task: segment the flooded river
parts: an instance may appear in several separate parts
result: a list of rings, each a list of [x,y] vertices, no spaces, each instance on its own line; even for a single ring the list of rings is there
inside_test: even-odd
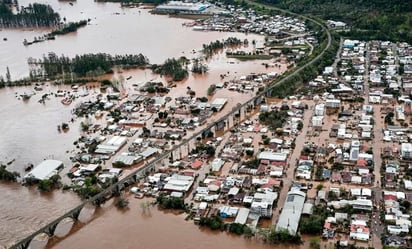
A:
[[[227,248],[250,249],[288,248],[293,249],[300,248],[297,246],[271,246],[255,239],[245,239],[239,236],[229,234],[220,232],[215,232],[208,229],[201,229],[192,223],[194,221],[185,221],[185,214],[177,215],[160,211],[155,207],[151,207],[149,211],[144,212],[140,206],[141,201],[134,198],[130,198],[130,209],[126,211],[120,211],[112,206],[102,211],[102,215],[81,228],[76,232],[51,247],[60,249],[83,248],[120,248],[124,249],[139,248],[146,248],[155,249],[159,248],[178,249],[190,249],[194,248],[203,249],[216,248],[220,249]]]
[[[147,9],[121,8],[119,4],[107,3],[98,3],[88,0],[74,2],[72,7],[69,3],[56,1],[39,1],[50,5],[69,21],[91,18],[91,24],[80,29],[75,33],[57,37],[55,41],[48,41],[25,47],[21,42],[25,39],[30,40],[49,31],[47,30],[2,30],[0,34],[8,40],[0,42],[0,75],[4,75],[8,65],[13,79],[21,78],[28,75],[27,57],[39,58],[49,52],[71,56],[78,54],[104,52],[112,54],[141,53],[147,56],[151,63],[161,63],[167,58],[185,56],[189,58],[196,58],[203,44],[233,36],[243,39],[256,40],[258,44],[263,42],[264,37],[234,33],[212,32],[197,32],[183,25],[187,20],[149,14]],[[48,157],[63,161],[67,169],[71,167],[70,157],[75,149],[73,143],[80,135],[80,120],[72,120],[71,112],[76,102],[67,107],[61,103],[61,99],[51,95],[45,104],[37,103],[43,94],[54,93],[58,90],[71,90],[66,86],[53,86],[46,84],[29,100],[24,102],[19,95],[27,92],[34,92],[33,86],[27,87],[0,89],[0,112],[2,116],[0,123],[0,162],[4,163],[11,162],[9,169],[24,174],[24,168],[27,163],[37,164]],[[200,248],[208,248],[212,246],[219,248],[266,248],[266,246],[253,241],[236,239],[224,234],[213,235],[209,232],[202,232],[179,216],[167,215],[154,210],[151,217],[142,217],[134,201],[130,212],[122,213],[107,210],[90,224],[82,228],[72,236],[56,245],[57,248],[83,248],[87,247],[118,248],[158,248],[168,246],[174,248],[193,248],[193,242]],[[19,184],[0,184],[0,247],[10,245],[28,235],[81,202],[74,193],[57,191],[50,194],[40,194],[37,189],[24,187]],[[190,75],[188,79],[180,83],[169,92],[172,98],[185,94],[188,86],[195,91],[198,97],[205,96],[209,85],[240,77],[247,74],[274,71],[283,72],[286,67],[266,68],[258,61],[241,62],[226,58],[222,52],[208,61],[209,73],[201,76]],[[133,77],[125,82],[126,91],[133,91],[132,84],[153,80],[166,81],[146,70],[128,70],[121,73],[124,78]],[[254,94],[241,94],[222,89],[217,92],[214,97],[228,97],[227,111],[245,98],[249,98]],[[57,132],[57,126],[64,122],[69,123],[70,129],[66,132]],[[94,98],[97,93],[94,89],[87,97],[79,98],[77,102]],[[169,240],[155,239],[158,234],[176,239],[171,244]],[[27,5],[30,1],[20,0],[19,5]],[[227,74],[226,79],[221,80],[220,74]],[[124,239],[133,237],[137,240]],[[135,218],[137,222],[129,222]]]

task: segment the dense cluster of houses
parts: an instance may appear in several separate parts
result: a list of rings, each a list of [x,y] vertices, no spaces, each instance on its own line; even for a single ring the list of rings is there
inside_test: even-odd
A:
[[[319,143],[309,142],[305,144],[301,157],[297,162],[295,177],[302,181],[317,180],[327,187],[319,188],[315,196],[315,203],[326,204],[331,210],[324,224],[323,239],[334,239],[338,233],[341,239],[341,245],[346,245],[352,241],[362,241],[373,245],[374,237],[381,239],[385,246],[407,246],[409,230],[411,226],[410,215],[410,198],[412,186],[410,167],[412,146],[410,142],[410,92],[407,87],[411,77],[409,70],[412,45],[404,43],[394,43],[383,41],[365,41],[343,40],[342,49],[335,67],[327,67],[321,75],[309,83],[309,88],[320,87],[329,87],[327,94],[317,91],[311,96],[314,102],[311,128],[308,134],[313,142],[318,139]]]

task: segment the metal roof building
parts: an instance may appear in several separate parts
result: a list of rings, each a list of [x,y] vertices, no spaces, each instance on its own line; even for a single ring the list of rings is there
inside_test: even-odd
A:
[[[48,179],[54,175],[58,174],[61,169],[63,169],[63,161],[53,160],[49,159],[51,160],[46,160],[42,162],[37,166],[30,172],[23,177],[26,178],[33,178],[37,180],[44,180]]]
[[[222,110],[226,103],[227,103],[227,99],[225,98],[217,98],[210,104],[211,108],[213,108],[213,107],[217,109],[217,111],[218,111]]]
[[[190,176],[186,176],[175,174],[173,175],[172,175],[164,187],[164,190],[182,192],[186,192],[190,189],[194,182],[194,178]]]
[[[276,226],[276,230],[287,229],[291,235],[295,235],[297,231],[301,215],[305,201],[306,195],[305,193],[297,189],[292,188],[288,193],[281,213],[278,222]]]
[[[239,208],[239,210],[235,219],[234,223],[245,224],[246,224],[249,214],[250,210],[247,208]]]
[[[211,6],[209,4],[195,3],[188,3],[180,1],[171,1],[167,3],[159,5],[155,8],[156,11],[163,12],[184,12],[199,13],[205,10]]]

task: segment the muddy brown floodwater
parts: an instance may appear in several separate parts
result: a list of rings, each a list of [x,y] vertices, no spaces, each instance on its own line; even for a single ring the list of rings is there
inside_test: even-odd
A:
[[[13,79],[18,79],[29,75],[29,69],[26,62],[28,57],[41,58],[43,54],[54,52],[58,55],[62,54],[72,57],[78,54],[103,52],[113,54],[132,54],[141,53],[148,57],[151,63],[161,63],[167,58],[184,56],[196,59],[203,44],[233,36],[243,39],[254,40],[260,45],[265,39],[261,36],[250,34],[215,32],[197,32],[183,25],[187,20],[158,15],[151,15],[146,9],[128,8],[121,8],[119,4],[111,3],[97,3],[91,0],[78,1],[71,4],[63,1],[41,1],[50,5],[69,21],[91,18],[90,24],[80,29],[75,33],[56,37],[55,41],[47,41],[25,47],[22,43],[23,39],[31,40],[48,32],[50,30],[14,29],[3,29],[0,34],[8,40],[0,42],[0,75],[4,75],[8,65]],[[46,158],[52,158],[63,161],[67,169],[71,167],[70,156],[76,151],[73,143],[80,135],[80,119],[72,119],[71,111],[76,104],[85,100],[93,100],[98,93],[96,88],[90,91],[88,96],[76,99],[70,106],[62,106],[61,99],[52,95],[58,90],[71,91],[69,86],[53,86],[46,82],[41,91],[34,91],[33,86],[13,88],[0,89],[0,163],[12,162],[7,168],[23,175],[25,166],[29,163],[36,165]],[[157,248],[168,246],[174,248],[193,248],[193,242],[201,248],[213,246],[219,248],[266,248],[265,245],[252,241],[248,241],[219,233],[202,232],[179,216],[166,215],[153,209],[151,217],[142,217],[137,209],[134,201],[134,207],[127,213],[106,212],[90,224],[82,228],[72,236],[68,236],[70,243],[64,241],[58,244],[58,248],[95,248],[98,243],[107,243],[100,248]],[[0,247],[7,247],[30,234],[80,203],[78,197],[70,191],[58,191],[48,194],[40,194],[37,189],[24,187],[19,184],[6,184],[0,183]],[[273,71],[282,72],[286,70],[285,66],[264,68],[261,61],[240,62],[234,59],[227,59],[223,52],[212,57],[208,62],[209,71],[206,75],[196,76],[191,75],[172,89],[169,95],[173,99],[178,96],[185,95],[188,86],[195,91],[198,97],[205,96],[210,84],[215,84],[251,73],[261,73]],[[164,78],[154,75],[149,70],[123,70],[123,78],[133,77],[124,84],[128,94],[134,93],[133,84],[154,80],[166,82]],[[224,112],[231,110],[236,104],[252,97],[252,93],[242,94],[221,89],[211,98],[224,97],[229,99]],[[64,122],[69,123],[70,129],[66,132],[58,132],[56,127]],[[20,95],[29,92],[37,93],[27,101],[22,101]],[[37,103],[43,94],[51,94],[45,104]],[[19,5],[27,6],[30,0],[20,0]],[[221,73],[228,75],[224,80],[220,78]],[[161,234],[162,240],[157,239],[156,234]],[[217,120],[221,113],[211,118]],[[171,242],[165,238],[177,238]],[[61,234],[68,232],[62,227]],[[122,241],[126,243],[113,246]],[[121,77],[116,73],[114,77]],[[131,232],[125,236],[126,231]]]
[[[212,248],[225,249],[231,248],[246,249],[267,249],[271,248],[290,249],[296,249],[300,247],[296,246],[272,246],[255,239],[245,239],[239,236],[229,234],[221,232],[215,232],[208,229],[202,229],[194,225],[192,221],[185,221],[185,214],[179,215],[171,213],[166,213],[157,209],[157,207],[151,207],[149,211],[144,212],[140,206],[141,200],[130,198],[129,210],[125,211],[119,211],[113,206],[106,208],[102,211],[100,216],[78,230],[78,231],[52,246],[54,248],[62,249],[81,248],[101,248],[144,249],[148,248],[153,249],[167,248],[170,249],[208,249]]]

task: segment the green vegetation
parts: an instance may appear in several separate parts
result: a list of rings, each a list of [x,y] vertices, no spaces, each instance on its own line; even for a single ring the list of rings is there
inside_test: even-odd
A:
[[[182,198],[172,197],[168,196],[164,194],[160,194],[156,199],[160,206],[161,207],[165,209],[171,209],[186,210],[187,208],[187,207]]]
[[[225,226],[224,227],[224,223],[219,217],[215,216],[216,217],[201,217],[199,223],[200,226],[206,226],[213,230],[224,230]]]
[[[226,47],[237,46],[238,46],[243,44],[242,40],[239,39],[235,37],[230,37],[225,40],[221,41],[217,40],[208,44],[203,44],[203,53],[208,57],[212,55],[217,51],[222,49]]]
[[[248,236],[254,233],[252,231],[247,225],[243,224],[235,223],[231,223],[229,226],[228,231],[235,234],[240,235],[245,234],[245,236]]]
[[[302,84],[307,82],[314,78],[323,71],[326,66],[333,64],[334,59],[337,51],[339,47],[339,39],[337,35],[332,35],[332,39],[331,46],[324,53],[320,59],[310,64],[306,64],[308,63],[321,53],[322,50],[326,47],[327,43],[327,38],[325,33],[320,30],[320,27],[312,25],[311,29],[314,29],[315,32],[319,34],[318,39],[322,41],[320,46],[315,47],[315,49],[311,55],[306,57],[297,63],[296,66],[299,67],[306,65],[308,65],[299,72],[286,80],[283,80],[281,84],[277,84],[270,92],[272,97],[278,97],[282,98],[289,95],[294,94],[296,91]],[[284,78],[289,75],[294,71],[291,70],[281,76],[280,79]]]
[[[394,118],[394,114],[393,112],[389,112],[385,117],[384,119],[384,123],[388,125],[394,125],[393,118]]]
[[[216,85],[215,84],[211,84],[208,89],[207,91],[207,95],[210,96],[211,96],[215,93],[216,89]]]
[[[96,0],[96,2],[116,2],[121,3],[122,6],[130,6],[135,5],[141,3],[153,4],[157,5],[160,4],[165,3],[168,1],[166,0]]]
[[[317,235],[321,234],[321,233],[323,229],[323,225],[325,220],[329,214],[329,212],[326,207],[327,206],[321,205],[317,205],[313,207],[313,213],[311,216],[307,217],[302,217],[300,224],[300,232],[303,234]],[[330,191],[329,194],[331,193]]]
[[[37,185],[38,190],[42,192],[49,192],[55,189],[58,189],[62,187],[61,179],[60,175],[57,174],[52,176],[48,179],[40,180],[33,178],[25,178],[25,179],[24,183],[28,185]]]
[[[226,53],[227,57],[229,58],[233,58],[241,60],[268,60],[273,58],[273,56],[265,54],[253,54],[231,53]]]
[[[129,204],[129,200],[122,196],[121,196],[119,197],[118,198],[116,202],[115,205],[118,209],[127,209]]]
[[[77,29],[86,25],[88,21],[86,20],[81,20],[83,21],[76,22],[72,22],[65,24],[60,25],[59,27],[51,32],[46,34],[41,37],[35,37],[33,41],[27,41],[25,38],[23,42],[25,46],[40,42],[42,42],[48,40],[54,40],[56,35],[63,35],[68,33],[77,31]]]
[[[58,13],[54,12],[54,11],[50,5],[41,4],[37,3],[30,4],[26,7],[22,7],[16,6],[17,13],[13,13],[11,6],[7,1],[2,1],[0,4],[0,27],[4,28],[7,27],[46,27],[58,25],[60,21],[60,17]]]
[[[282,110],[278,111],[279,110],[273,110],[275,111],[265,112],[261,112],[259,115],[259,120],[262,124],[267,125],[268,125],[270,129],[274,131],[275,130],[283,127],[286,121],[287,116],[287,112],[286,110]]]
[[[208,69],[207,65],[203,64],[198,60],[200,59],[195,59],[193,60],[192,71],[193,73],[202,74],[206,73],[208,70]]]
[[[303,242],[302,241],[299,235],[291,235],[288,231],[287,229],[278,230],[277,231],[273,225],[271,228],[263,230],[260,231],[264,241],[274,245],[280,243],[287,243],[300,244]]]
[[[211,145],[205,144],[201,144],[196,147],[196,148],[191,151],[192,154],[195,154],[204,153],[209,156],[213,156],[215,153],[215,148]]]
[[[412,6],[409,1],[399,0],[334,0],[330,1],[320,0],[259,0],[259,2],[273,4],[278,7],[300,14],[307,14],[319,17],[325,20],[329,20],[342,21],[348,24],[350,29],[342,34],[357,39],[366,40],[377,39],[382,40],[405,41],[412,43]]]
[[[68,33],[77,31],[77,29],[81,27],[86,26],[88,21],[86,20],[81,20],[83,21],[75,22],[71,22],[67,24],[62,25],[62,26],[48,34],[48,36],[62,35]]]
[[[0,165],[0,179],[1,181],[12,182],[16,182],[18,177],[20,176],[19,173],[15,172],[11,172],[7,170],[6,165]]]
[[[303,234],[307,234],[318,235],[322,232],[324,219],[322,217],[315,215],[311,215],[310,217],[306,218],[302,218],[300,225],[300,232]]]
[[[315,249],[320,249],[320,239],[316,237],[315,238],[311,238],[310,241],[310,248]]]
[[[88,177],[85,178],[84,185],[82,186],[74,186],[73,189],[82,199],[87,199],[92,197],[99,193],[103,190],[97,183],[97,179],[95,175]]]
[[[188,76],[188,72],[184,67],[184,66],[187,62],[185,58],[181,58],[178,60],[174,58],[170,58],[172,59],[168,59],[163,63],[165,64],[159,65],[153,64],[152,66],[152,70],[156,73],[158,74],[167,76],[172,77],[173,81],[180,81],[187,77]]]
[[[148,59],[141,54],[135,55],[117,55],[113,56],[103,53],[94,54],[76,55],[73,59],[63,56],[58,56],[54,53],[50,53],[46,56],[42,56],[44,58],[37,60],[29,57],[28,64],[31,65],[35,65],[40,66],[40,70],[32,69],[30,73],[34,77],[41,76],[43,73],[49,77],[53,77],[65,74],[74,74],[74,76],[92,76],[110,72],[113,66],[121,66],[125,68],[142,67],[148,64]]]
[[[254,159],[242,162],[242,166],[246,166],[244,167],[252,169],[256,169],[258,168],[260,164],[260,160],[256,158],[254,158]]]
[[[207,97],[201,97],[197,98],[197,100],[203,103],[205,103],[209,100],[208,99]]]
[[[43,192],[49,192],[55,189],[61,188],[62,186],[61,179],[60,175],[53,175],[50,179],[46,179],[39,181],[37,186],[40,191]]]

